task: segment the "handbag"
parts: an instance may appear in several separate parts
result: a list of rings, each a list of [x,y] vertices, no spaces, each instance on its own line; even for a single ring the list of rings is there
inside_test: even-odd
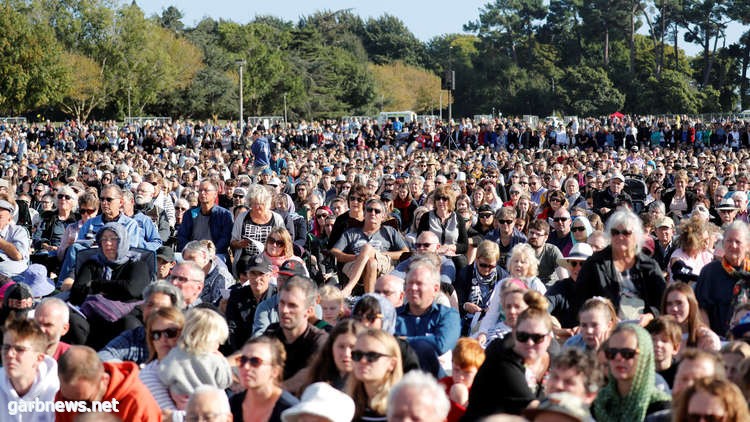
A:
[[[96,315],[109,322],[115,322],[131,312],[134,308],[143,301],[124,302],[108,299],[101,294],[88,295],[80,307],[80,311],[89,319]]]

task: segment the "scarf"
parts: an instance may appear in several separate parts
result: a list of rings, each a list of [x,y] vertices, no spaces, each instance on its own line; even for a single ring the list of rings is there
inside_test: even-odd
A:
[[[745,258],[741,265],[742,270],[738,270],[723,258],[722,258],[721,263],[722,267],[731,279],[735,280],[732,299],[731,309],[736,309],[736,306],[750,302],[750,259]]]
[[[646,330],[635,324],[623,324],[626,328],[619,332],[630,332],[636,334],[639,352],[636,358],[636,370],[631,388],[625,397],[621,397],[617,389],[617,382],[610,372],[607,385],[599,393],[593,405],[596,420],[600,422],[639,422],[645,419],[648,407],[654,402],[671,401],[671,396],[655,388],[655,368],[652,339]]]
[[[469,302],[477,305],[481,307],[486,304],[489,304],[490,298],[497,280],[497,267],[494,267],[490,273],[486,276],[482,276],[479,271],[475,261],[473,271],[474,275],[471,282],[471,289],[469,295]]]

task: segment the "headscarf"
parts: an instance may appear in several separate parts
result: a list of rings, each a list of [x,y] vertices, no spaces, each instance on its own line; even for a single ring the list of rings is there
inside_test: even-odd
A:
[[[588,218],[579,216],[573,219],[573,222],[580,221],[583,225],[585,229],[586,237],[588,238],[593,232],[594,231],[592,226]],[[572,241],[574,245],[577,243],[579,243],[571,233],[570,236]]]
[[[639,352],[636,356],[636,370],[630,390],[625,397],[621,397],[617,389],[617,382],[610,371],[607,385],[600,391],[593,404],[597,421],[604,422],[624,422],[643,421],[647,414],[647,409],[652,403],[662,401],[670,402],[671,396],[657,389],[655,385],[655,368],[653,346],[652,340],[648,332],[637,324],[627,323],[625,331],[633,332],[636,336]]]
[[[104,225],[96,234],[96,240],[97,244],[101,245],[101,238],[106,230],[115,234],[119,239],[117,251],[117,256],[114,260],[110,260],[104,255],[103,250],[100,246],[94,259],[101,264],[105,266],[116,265],[121,265],[138,256],[136,253],[129,250],[130,243],[127,231],[123,225],[117,222],[111,222]]]

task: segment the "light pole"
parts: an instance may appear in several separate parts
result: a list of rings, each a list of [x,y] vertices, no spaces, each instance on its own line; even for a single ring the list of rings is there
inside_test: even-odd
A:
[[[284,102],[284,121],[285,125],[284,126],[286,130],[287,124],[287,96],[286,92],[283,96]]]
[[[235,62],[239,67],[239,108],[240,130],[240,138],[244,133],[244,126],[243,103],[243,68],[246,64],[246,60],[239,60]]]

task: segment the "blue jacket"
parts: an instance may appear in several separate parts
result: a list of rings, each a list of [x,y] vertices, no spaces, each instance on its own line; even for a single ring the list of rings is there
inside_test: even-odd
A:
[[[217,254],[226,254],[228,250],[233,226],[233,217],[230,211],[220,206],[216,205],[211,208],[209,219],[209,227],[213,243],[215,243]],[[193,228],[194,219],[198,217],[198,213],[200,213],[200,207],[196,207],[189,210],[184,216],[177,235],[178,247],[178,251],[181,251],[188,242],[195,239],[191,239]]]
[[[163,242],[156,227],[151,218],[140,212],[136,212],[132,217],[137,223],[141,231],[141,237],[143,241],[142,247],[149,250],[156,251],[163,245]]]
[[[253,167],[260,167],[269,166],[270,162],[270,146],[268,141],[265,137],[260,137],[254,141],[251,147],[251,151],[254,157]]]
[[[397,309],[397,318],[394,336],[405,336],[408,341],[423,340],[433,344],[438,355],[441,355],[454,348],[460,336],[461,323],[459,313],[454,309],[433,302],[430,308],[423,314],[419,316],[411,315],[408,304],[403,305]]]
[[[117,222],[124,226],[128,236],[130,247],[145,247],[145,242],[144,237],[137,222],[123,213],[122,212],[116,221]],[[99,231],[105,224],[102,219],[102,215],[98,215],[85,222],[79,231],[78,239],[82,240],[87,238],[87,234],[90,230],[94,234],[98,233]]]

